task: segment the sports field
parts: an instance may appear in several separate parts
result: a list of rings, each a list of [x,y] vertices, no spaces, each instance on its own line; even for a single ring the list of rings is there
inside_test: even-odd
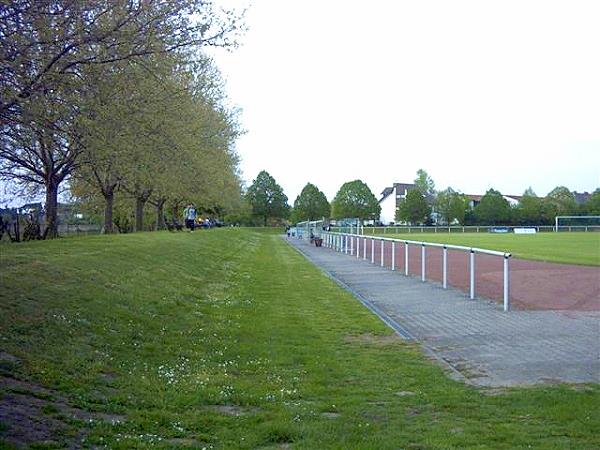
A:
[[[276,235],[239,229],[221,229],[190,233],[154,233],[76,238],[1,246],[0,255],[0,449],[24,444],[35,448],[83,448],[329,449],[415,449],[486,448],[587,449],[600,447],[599,387],[595,385],[555,385],[487,391],[453,381],[415,345],[403,342],[347,292],[337,286]]]
[[[498,234],[490,233],[424,233],[417,232],[402,234],[378,234],[384,237],[467,246],[509,252],[516,258],[584,265],[600,266],[600,233],[594,232],[582,233],[541,233],[533,235]]]

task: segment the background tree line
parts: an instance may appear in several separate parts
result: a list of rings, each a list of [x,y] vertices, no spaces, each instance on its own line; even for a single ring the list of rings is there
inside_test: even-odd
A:
[[[474,208],[470,208],[470,199],[463,194],[449,187],[441,191],[436,191],[434,182],[425,170],[420,169],[414,182],[416,188],[408,192],[406,197],[396,209],[396,222],[414,225],[447,225],[451,224],[470,225],[553,225],[556,215],[600,215],[600,189],[596,189],[588,201],[579,204],[570,190],[564,186],[557,186],[544,197],[538,197],[532,189],[528,188],[523,194],[518,204],[513,207],[500,192],[494,189],[489,189]]]
[[[42,191],[45,196],[45,237],[57,236],[57,206],[59,190],[68,188],[92,210],[102,210],[105,232],[112,232],[115,219],[126,209],[135,211],[135,229],[142,230],[145,207],[150,203],[156,210],[155,228],[164,225],[164,209],[169,208],[174,214],[184,202],[193,201],[207,211],[224,212],[240,203],[240,181],[234,143],[240,131],[235,112],[228,108],[219,72],[200,48],[208,46],[233,46],[242,27],[240,14],[215,8],[212,3],[199,0],[148,0],[141,2],[120,2],[64,0],[43,1],[14,0],[4,4],[0,10],[0,177],[13,183],[29,194]]]
[[[376,198],[368,186],[360,180],[356,180],[342,184],[330,205],[325,195],[317,186],[311,183],[307,183],[294,202],[293,207],[289,206],[282,188],[268,172],[262,170],[248,189],[244,197],[246,214],[235,218],[240,224],[283,224],[287,218],[291,224],[307,220],[357,218],[364,220],[374,220],[378,218],[381,209]]]
[[[553,225],[556,215],[600,215],[600,189],[596,190],[587,202],[578,204],[572,192],[564,186],[556,187],[544,197],[537,197],[531,188],[527,189],[516,206],[511,206],[501,193],[494,189],[489,189],[473,209],[470,205],[470,198],[450,187],[440,191],[436,191],[434,181],[425,170],[419,168],[414,182],[415,188],[408,191],[406,198],[401,201],[396,211],[396,222],[402,224],[423,225]],[[330,205],[325,195],[313,183],[307,183],[290,208],[281,187],[270,174],[263,170],[253,182],[244,198],[246,214],[233,217],[241,224],[260,225],[281,225],[287,219],[292,223],[308,220],[357,218],[363,221],[378,221],[381,208],[376,198],[368,186],[360,180],[343,183]]]

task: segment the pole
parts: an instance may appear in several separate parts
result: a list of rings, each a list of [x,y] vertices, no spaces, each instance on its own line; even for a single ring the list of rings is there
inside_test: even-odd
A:
[[[381,243],[381,267],[384,267],[384,248],[385,242],[382,238]]]
[[[422,260],[421,261],[421,281],[425,283],[426,277],[426,260],[425,262],[426,254],[426,247],[424,243],[422,245],[421,256]]]
[[[470,255],[470,299],[474,299],[475,297],[475,253],[471,248]]]
[[[357,234],[356,239],[356,258],[358,259],[360,256],[360,238]]]
[[[366,260],[367,248],[367,238],[365,237],[363,241],[363,260]]]
[[[395,271],[395,241],[392,241],[392,247],[391,252],[392,250],[391,263],[391,270],[394,271]]]
[[[443,248],[443,288],[447,290],[447,248],[445,245]]]
[[[375,239],[373,238],[371,238],[371,262],[373,265],[375,261],[374,257],[375,258],[374,252],[375,248]]]
[[[405,240],[405,249],[404,247],[405,253],[405,275],[408,276],[409,274],[408,261],[409,263],[409,255],[408,244]]]
[[[509,259],[510,255],[504,255],[504,278],[503,289],[504,311],[506,312],[510,311],[510,301],[509,290],[510,286],[509,273]]]

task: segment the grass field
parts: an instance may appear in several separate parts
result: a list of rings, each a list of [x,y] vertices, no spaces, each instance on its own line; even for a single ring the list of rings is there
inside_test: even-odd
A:
[[[583,233],[541,233],[533,235],[500,234],[486,233],[424,233],[417,232],[401,234],[380,234],[380,236],[420,241],[452,244],[510,252],[515,257],[526,259],[575,264],[600,266],[600,233],[595,232]]]
[[[67,239],[0,247],[0,441],[22,425],[25,436],[19,441],[35,448],[58,448],[78,443],[95,448],[328,449],[488,449],[588,449],[600,447],[600,386],[558,386],[486,391],[452,381],[414,345],[401,341],[375,317],[275,235],[244,230],[221,229],[192,233],[147,233]],[[12,448],[5,438],[0,448]]]

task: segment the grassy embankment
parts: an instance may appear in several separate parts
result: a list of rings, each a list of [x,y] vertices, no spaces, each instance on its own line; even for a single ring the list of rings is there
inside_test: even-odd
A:
[[[467,246],[510,252],[517,258],[573,264],[600,266],[600,233],[596,232],[558,233],[541,233],[533,235],[497,234],[484,232],[480,233],[416,233],[390,234],[375,234],[384,237]]]
[[[84,441],[84,445],[114,448],[260,448],[359,449],[516,448],[581,449],[600,448],[600,388],[596,386],[548,386],[487,392],[450,380],[438,366],[425,358],[417,346],[401,341],[345,291],[339,289],[277,236],[245,230],[224,229],[193,233],[147,233],[106,237],[102,236],[2,246],[0,264],[0,394],[0,437],[15,433],[9,408],[32,415],[38,428],[48,428],[41,449]],[[19,442],[33,442],[31,433]]]

